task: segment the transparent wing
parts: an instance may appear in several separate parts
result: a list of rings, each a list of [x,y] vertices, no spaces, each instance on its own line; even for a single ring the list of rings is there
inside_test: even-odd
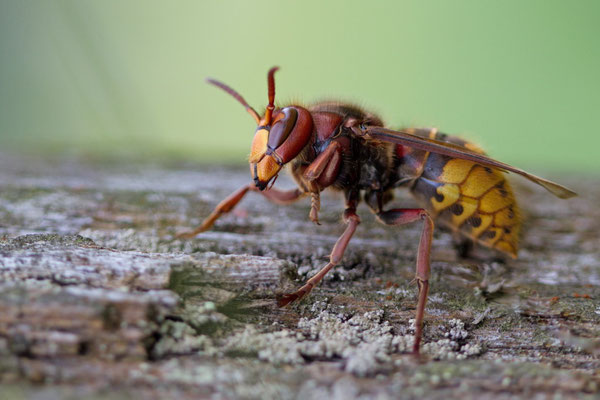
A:
[[[414,135],[405,131],[392,130],[377,126],[363,125],[359,127],[360,133],[354,132],[364,139],[378,140],[398,144],[417,149],[475,162],[479,164],[518,174],[540,185],[556,196],[563,199],[570,198],[578,195],[573,191],[556,183],[529,173],[523,170],[493,159],[481,154],[460,146],[450,143]]]

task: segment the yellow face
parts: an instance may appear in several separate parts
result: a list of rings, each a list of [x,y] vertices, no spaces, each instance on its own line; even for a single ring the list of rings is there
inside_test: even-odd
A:
[[[267,150],[267,147],[269,131],[264,127],[259,127],[256,131],[252,143],[251,148],[251,152],[249,158],[249,163],[258,163],[264,156]]]
[[[251,153],[249,159],[252,177],[256,185],[259,189],[263,190],[272,179],[276,177],[282,167],[280,163],[275,158],[273,153],[267,155],[269,131],[266,127],[259,127],[256,132],[251,147]]]

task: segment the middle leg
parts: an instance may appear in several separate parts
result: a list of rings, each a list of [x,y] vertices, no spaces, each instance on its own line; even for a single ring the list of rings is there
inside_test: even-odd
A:
[[[355,232],[357,227],[360,222],[360,218],[356,213],[355,205],[352,206],[345,209],[344,216],[344,220],[347,224],[345,231],[337,241],[330,255],[330,260],[318,273],[308,280],[306,284],[293,293],[285,294],[279,298],[277,302],[279,307],[282,307],[294,301],[301,299],[306,295],[321,281],[328,271],[340,262],[351,238]]]

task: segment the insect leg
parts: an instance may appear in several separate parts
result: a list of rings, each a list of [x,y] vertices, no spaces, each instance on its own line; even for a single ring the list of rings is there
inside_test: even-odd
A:
[[[415,279],[418,286],[418,299],[415,324],[416,325],[413,349],[413,353],[418,354],[422,335],[422,329],[424,313],[428,295],[430,270],[430,253],[434,226],[433,221],[429,214],[423,209],[394,209],[387,211],[383,211],[377,214],[378,218],[384,223],[388,225],[401,225],[421,220],[425,221],[419,244],[416,266],[416,275]]]
[[[285,294],[278,299],[278,306],[282,307],[294,301],[301,299],[306,295],[320,282],[330,269],[336,265],[341,261],[347,246],[357,227],[360,222],[360,219],[356,212],[355,206],[354,208],[347,208],[344,213],[344,220],[347,224],[345,231],[336,242],[330,255],[330,261],[315,275],[303,286],[294,293]]]
[[[340,146],[339,141],[333,140],[317,157],[307,168],[304,173],[304,176],[310,181],[314,181],[318,179],[325,171],[326,167],[330,166],[331,170],[331,164],[337,162],[337,160],[341,155]]]
[[[334,183],[336,179],[341,163],[342,151],[342,147],[338,140],[332,140],[329,144],[306,169],[303,174],[308,183],[308,189],[311,193],[311,208],[309,216],[310,220],[319,225],[318,214],[320,207],[320,190]]]
[[[318,215],[320,208],[320,193],[317,189],[317,191],[312,191],[311,194],[311,207],[309,215],[309,219],[314,223],[318,225],[320,225],[319,218],[318,220]]]
[[[251,183],[252,187],[249,189],[252,190],[257,191],[270,201],[276,204],[283,205],[287,205],[292,203],[296,201],[302,197],[306,193],[298,188],[290,190],[283,191],[275,188],[271,188],[267,190],[260,191]]]
[[[215,221],[222,215],[231,211],[242,199],[249,191],[257,191],[271,201],[278,204],[289,204],[299,199],[305,193],[298,188],[287,191],[283,191],[272,188],[265,191],[260,191],[253,182],[240,188],[219,203],[208,217],[203,221],[201,225],[192,231],[181,233],[177,235],[177,238],[192,238],[199,233],[203,232],[211,228]]]

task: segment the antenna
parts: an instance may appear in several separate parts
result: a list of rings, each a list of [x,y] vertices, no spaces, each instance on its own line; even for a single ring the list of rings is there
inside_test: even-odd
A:
[[[271,68],[268,72],[268,98],[269,102],[267,106],[264,118],[265,125],[269,125],[271,122],[272,114],[274,110],[275,86],[274,76],[275,72],[280,68],[276,66]]]
[[[246,110],[255,120],[258,125],[260,122],[260,117],[256,111],[249,105],[241,95],[227,85],[219,81],[207,77],[206,81],[211,84],[223,90],[229,94],[233,97],[244,106]]]

